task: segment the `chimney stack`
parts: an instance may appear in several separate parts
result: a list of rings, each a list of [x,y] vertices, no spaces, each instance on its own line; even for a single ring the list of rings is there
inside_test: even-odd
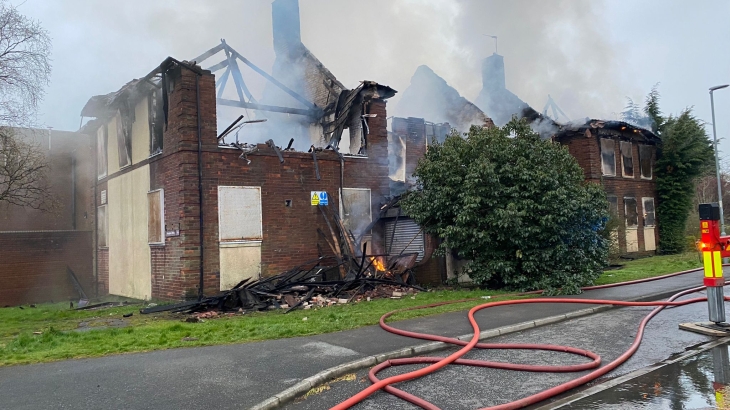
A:
[[[506,87],[505,77],[504,60],[502,56],[495,53],[483,60],[482,65],[483,88],[489,92],[504,90]]]
[[[300,22],[299,5],[298,0],[274,0],[272,3],[272,14],[273,36],[274,49],[277,56],[287,57],[291,55],[302,45],[300,30]]]

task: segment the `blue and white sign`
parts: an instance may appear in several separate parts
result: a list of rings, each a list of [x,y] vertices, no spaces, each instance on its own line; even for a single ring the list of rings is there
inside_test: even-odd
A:
[[[311,205],[314,206],[320,205],[327,206],[328,204],[328,195],[326,191],[311,191]]]

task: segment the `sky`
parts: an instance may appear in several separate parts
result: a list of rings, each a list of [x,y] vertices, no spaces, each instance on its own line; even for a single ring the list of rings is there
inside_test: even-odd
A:
[[[497,35],[499,54],[504,55],[507,88],[541,112],[550,94],[571,120],[587,117],[616,120],[628,97],[639,103],[656,83],[661,94],[661,109],[667,114],[676,114],[690,106],[701,120],[711,123],[709,87],[730,82],[730,0],[359,0],[300,0],[302,41],[346,87],[355,88],[360,80],[371,80],[405,91],[416,68],[425,63],[469,100],[474,101],[481,88],[481,60],[494,52],[494,40],[484,35]],[[8,0],[24,14],[43,23],[53,40],[53,75],[40,111],[40,122],[55,129],[78,130],[81,108],[91,96],[115,91],[131,79],[145,76],[167,56],[188,60],[219,43],[221,39],[268,72],[274,60],[271,30],[271,0],[137,0],[115,1],[91,0]],[[730,157],[730,88],[715,92],[715,106],[721,155]],[[250,70],[243,73],[254,94],[260,95],[264,84]],[[389,107],[397,107],[398,95],[389,101]]]

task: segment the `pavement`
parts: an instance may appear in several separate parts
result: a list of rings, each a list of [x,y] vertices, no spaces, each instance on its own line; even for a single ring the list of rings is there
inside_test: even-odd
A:
[[[89,407],[97,408],[168,409],[211,407],[219,409],[250,408],[313,375],[330,368],[360,359],[416,345],[423,342],[387,333],[375,325],[353,330],[312,336],[233,345],[178,349],[31,365],[0,368],[0,406],[13,409],[55,409]],[[616,300],[661,299],[680,290],[702,285],[702,275],[700,271],[671,278],[624,287],[588,291],[575,297]],[[493,308],[477,314],[476,318],[482,330],[494,329],[584,310],[587,305],[565,304],[518,305]],[[464,311],[397,322],[399,328],[448,336],[464,335],[472,332]],[[623,340],[619,336],[634,331],[635,327],[628,317],[617,316],[606,320],[592,332],[615,341],[617,352]],[[590,332],[573,326],[575,320],[528,330],[557,329],[555,335],[576,335]],[[706,306],[695,305],[699,311],[688,313],[688,321],[706,319]],[[612,310],[603,314],[618,312],[632,312],[632,308]],[[588,348],[581,339],[575,341],[578,347]],[[577,320],[594,321],[596,315]],[[682,345],[693,341],[683,339],[676,342]],[[604,352],[597,348],[600,354],[612,355],[613,350]]]

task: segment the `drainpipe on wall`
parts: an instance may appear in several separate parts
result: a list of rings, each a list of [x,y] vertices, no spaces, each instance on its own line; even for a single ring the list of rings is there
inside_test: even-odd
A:
[[[76,165],[77,167],[76,160],[75,156],[77,151],[74,151],[73,156],[71,160],[71,186],[72,190],[71,195],[71,214],[72,230],[76,230],[77,226],[76,221]]]
[[[202,162],[202,135],[200,113],[200,94],[199,81],[200,75],[196,72],[196,99],[197,121],[198,154],[198,180],[199,202],[199,230],[200,252],[200,272],[198,298],[199,302],[204,296],[204,253],[203,212]]]

